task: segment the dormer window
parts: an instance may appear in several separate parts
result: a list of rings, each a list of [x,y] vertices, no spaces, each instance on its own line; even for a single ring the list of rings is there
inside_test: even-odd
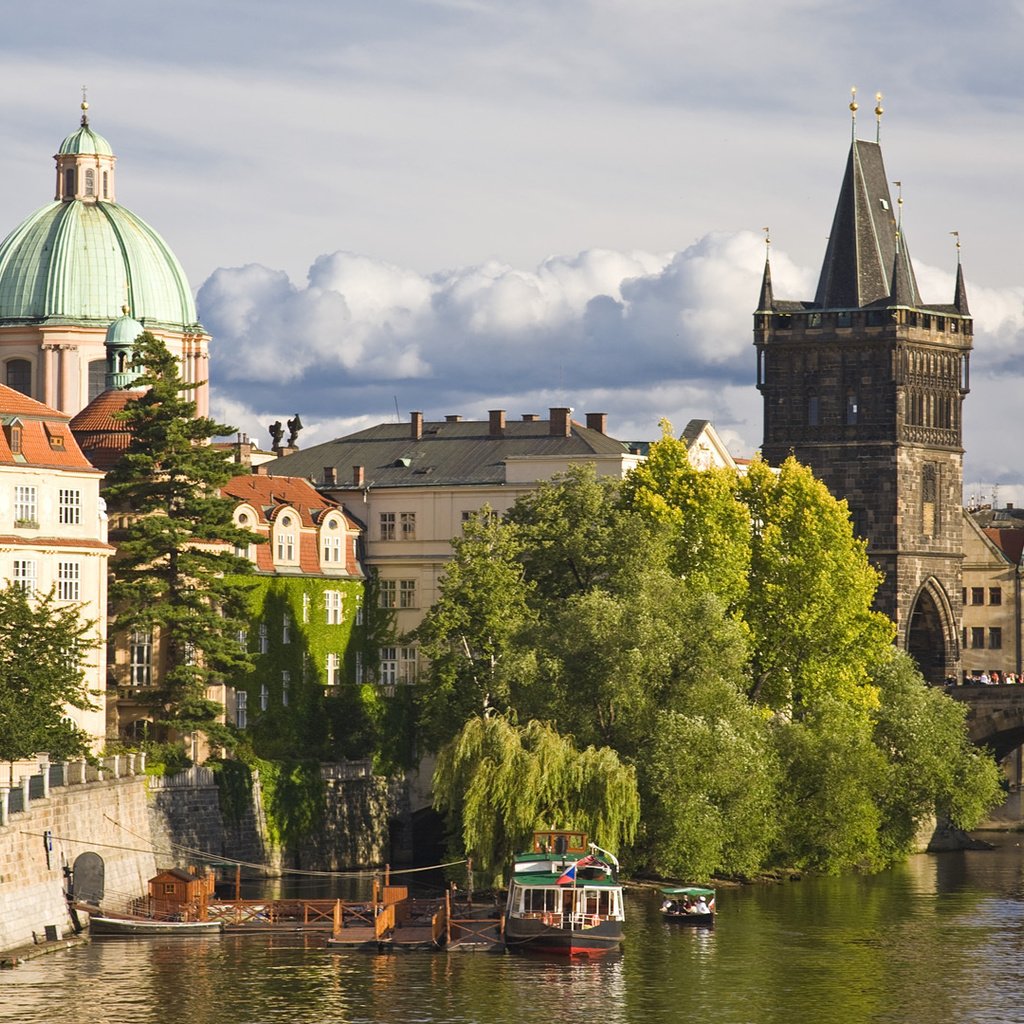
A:
[[[14,421],[8,425],[6,430],[8,443],[12,454],[21,454],[22,450],[22,426],[20,422]]]

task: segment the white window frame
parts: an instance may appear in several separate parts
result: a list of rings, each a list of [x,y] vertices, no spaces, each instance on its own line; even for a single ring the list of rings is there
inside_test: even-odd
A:
[[[33,559],[13,559],[13,583],[26,594],[30,595],[35,593],[37,584],[37,562]]]
[[[400,539],[404,541],[411,541],[416,539],[416,512],[408,511],[410,512],[401,512],[399,516],[400,528]]]
[[[417,581],[414,579],[403,579],[398,581],[398,609],[413,609],[418,607],[417,600]]]
[[[291,643],[292,618],[289,611],[285,610],[283,614],[282,625],[282,644],[286,645]]]
[[[60,525],[81,525],[81,491],[74,488],[60,488],[58,492],[58,521]]]
[[[288,707],[290,700],[290,690],[291,674],[289,670],[282,670],[281,675],[281,699],[283,707]]]
[[[260,689],[260,708],[261,712],[265,712],[267,710],[269,703],[269,687],[263,682]]]
[[[80,601],[81,587],[81,567],[78,561],[58,561],[57,566],[57,577],[56,582],[57,600],[75,602]]]
[[[326,685],[330,687],[338,685],[340,681],[340,655],[334,652],[329,652],[326,657]]]
[[[235,701],[235,723],[237,728],[242,729],[247,729],[247,693],[244,689],[236,690]]]
[[[129,636],[129,682],[132,687],[146,687],[152,684],[153,650],[153,635],[152,630],[135,629]]]
[[[385,609],[393,609],[397,607],[398,593],[397,580],[386,580],[379,580],[379,607]]]
[[[266,621],[260,621],[258,629],[258,650],[260,654],[265,654],[269,652],[269,629]]]
[[[38,503],[37,498],[37,489],[35,485],[25,485],[19,484],[15,486],[14,505],[14,515],[15,523],[22,522],[37,522]]]
[[[326,622],[329,625],[338,625],[342,624],[343,618],[343,596],[342,592],[335,590],[327,590],[324,592],[325,600]]]
[[[397,531],[396,514],[393,512],[382,512],[379,514],[380,536],[380,541],[393,541],[397,539]]]

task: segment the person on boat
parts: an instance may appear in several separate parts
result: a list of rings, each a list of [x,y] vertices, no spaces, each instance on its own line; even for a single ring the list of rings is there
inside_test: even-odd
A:
[[[666,898],[661,906],[662,912],[671,913],[676,912],[677,908],[675,901]]]
[[[689,897],[685,897],[683,901],[682,910],[685,913],[693,913],[693,905]]]
[[[699,896],[693,912],[699,914],[706,915],[710,913],[710,909],[706,901],[704,896]]]

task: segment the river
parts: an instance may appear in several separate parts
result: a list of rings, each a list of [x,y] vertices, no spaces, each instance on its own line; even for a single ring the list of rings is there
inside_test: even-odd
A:
[[[103,940],[34,960],[0,974],[0,1021],[23,1024],[363,1024],[625,1024],[695,1020],[725,1024],[819,1024],[1024,1021],[1024,846],[1024,836],[999,836],[996,850],[916,856],[897,869],[872,877],[817,878],[719,891],[716,929],[695,931],[661,922],[655,891],[631,890],[628,895],[626,944],[622,955],[604,961],[569,963],[490,954],[328,952],[322,939],[289,935]]]

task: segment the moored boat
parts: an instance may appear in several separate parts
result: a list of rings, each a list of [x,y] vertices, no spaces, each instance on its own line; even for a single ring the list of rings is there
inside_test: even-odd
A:
[[[623,889],[617,878],[618,863],[612,855],[588,842],[585,833],[559,830],[535,832],[531,849],[516,856],[506,904],[505,943],[507,949],[514,952],[531,952],[570,957],[599,957],[620,949],[623,939]]]
[[[110,916],[100,913],[90,913],[89,928],[90,934],[98,936],[113,936],[136,937],[150,935],[166,935],[170,934],[185,935],[216,933],[222,931],[221,921],[182,921],[130,916]]]
[[[713,926],[716,912],[716,897],[715,890],[703,887],[689,886],[685,887],[668,887],[661,890],[664,899],[661,906],[662,917],[666,920],[682,924],[701,926]]]

